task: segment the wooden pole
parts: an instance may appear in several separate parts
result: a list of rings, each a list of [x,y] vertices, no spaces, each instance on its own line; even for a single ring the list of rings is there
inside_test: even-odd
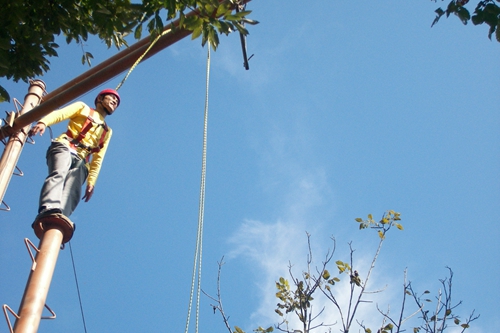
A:
[[[25,290],[18,314],[19,318],[15,321],[14,330],[15,333],[36,333],[38,329],[53,275],[63,238],[63,231],[56,227],[46,230],[41,239],[38,253],[35,259],[36,264],[34,269],[31,272]]]
[[[3,199],[9,183],[18,160],[27,138],[27,134],[31,126],[31,122],[22,127],[23,130],[12,135],[9,139],[6,145],[3,153],[0,159],[0,204]],[[20,112],[21,116],[34,108],[40,103],[43,93],[45,90],[45,85],[43,81],[38,80],[34,81],[31,81],[24,103],[22,110]]]

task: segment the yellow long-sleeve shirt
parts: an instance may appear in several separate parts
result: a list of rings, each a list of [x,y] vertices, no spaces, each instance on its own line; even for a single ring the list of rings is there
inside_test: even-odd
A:
[[[39,122],[44,123],[47,127],[65,120],[69,120],[67,129],[71,132],[73,138],[76,138],[81,131],[90,112],[90,108],[83,102],[77,102],[58,110],[54,111],[43,118]],[[105,136],[103,147],[97,152],[92,153],[92,159],[88,165],[89,173],[87,180],[88,184],[94,186],[98,177],[107,148],[113,131],[109,127]],[[81,143],[86,146],[91,147],[98,147],[104,128],[105,120],[98,112],[94,112],[92,116],[92,128],[86,134]],[[70,143],[65,132],[54,140],[64,144],[70,147]],[[86,149],[77,147],[75,152],[84,160],[90,152]]]

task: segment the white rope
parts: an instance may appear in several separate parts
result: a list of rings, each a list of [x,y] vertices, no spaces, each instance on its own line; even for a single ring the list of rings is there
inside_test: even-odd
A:
[[[203,225],[205,194],[206,164],[207,138],[208,112],[209,82],[210,66],[210,46],[208,46],[207,61],[206,86],[204,120],[203,142],[201,179],[199,203],[198,226],[196,245],[193,268],[192,280],[190,297],[187,317],[185,331],[187,333],[189,328],[192,305],[196,275],[196,271],[198,271],[197,278],[196,314],[196,327],[195,332],[198,333],[199,323],[199,313],[200,299],[201,283],[202,261]]]

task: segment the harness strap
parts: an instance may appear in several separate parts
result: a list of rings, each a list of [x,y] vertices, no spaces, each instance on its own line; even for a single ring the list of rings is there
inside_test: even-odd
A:
[[[106,123],[98,125],[103,126],[103,131],[99,140],[98,147],[90,147],[85,145],[81,142],[85,137],[89,130],[92,128],[94,121],[93,119],[94,109],[91,108],[86,120],[79,134],[74,138],[70,130],[67,130],[66,135],[70,144],[73,149],[76,149],[77,147],[85,149],[91,154],[99,151],[103,148],[106,135],[109,129]],[[69,140],[70,137],[73,140]]]

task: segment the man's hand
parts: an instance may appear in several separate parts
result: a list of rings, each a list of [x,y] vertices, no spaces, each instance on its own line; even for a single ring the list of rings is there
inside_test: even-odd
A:
[[[40,122],[33,126],[29,132],[29,136],[33,136],[39,133],[41,137],[45,131],[46,127],[46,126],[44,123]]]
[[[82,200],[85,200],[83,201],[88,202],[91,198],[93,194],[94,190],[94,186],[92,185],[87,185],[84,196],[83,196]]]

